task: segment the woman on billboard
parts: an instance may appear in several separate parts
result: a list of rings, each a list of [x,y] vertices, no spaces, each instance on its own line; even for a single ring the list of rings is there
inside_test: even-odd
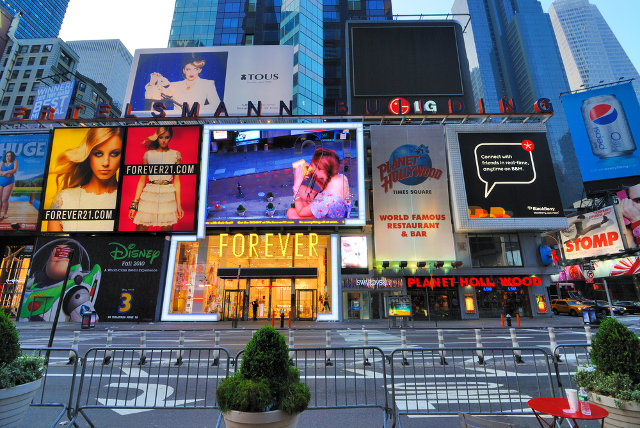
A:
[[[58,156],[55,171],[58,191],[49,209],[56,210],[75,210],[98,209],[113,210],[116,205],[118,184],[117,179],[117,174],[120,164],[122,148],[122,129],[117,127],[110,128],[91,128],[77,147],[67,149]],[[114,220],[49,220],[47,226],[47,231],[113,231],[114,225]]]
[[[15,175],[18,170],[18,162],[15,153],[12,151],[7,151],[4,156],[0,170],[0,221],[6,219],[9,205],[9,199],[15,184]]]
[[[173,227],[185,214],[181,203],[181,184],[179,175],[141,175],[138,182],[134,198],[129,208],[129,217],[136,225],[136,231],[145,231],[152,227],[159,227],[161,231],[171,231]],[[169,144],[173,136],[173,129],[169,127],[158,127],[153,134],[142,141],[146,149],[143,158],[143,164],[157,164],[164,165],[181,163],[182,157],[181,152],[169,148]]]
[[[287,211],[287,218],[292,219],[336,219],[349,217],[352,203],[349,192],[349,183],[347,177],[339,173],[340,159],[334,150],[319,147],[315,152],[310,164],[298,163],[294,170],[294,206]],[[313,190],[307,192],[307,188],[313,189],[315,185],[319,186],[319,193],[314,194]],[[314,184],[307,186],[306,182]]]
[[[191,108],[194,102],[198,102],[200,106],[200,111],[215,112],[221,100],[219,98],[214,80],[204,79],[199,77],[206,62],[202,59],[191,56],[184,62],[182,73],[185,79],[177,82],[169,82],[162,74],[155,72],[150,74],[150,81],[145,87],[145,99],[150,100],[169,101],[180,109],[186,101]]]

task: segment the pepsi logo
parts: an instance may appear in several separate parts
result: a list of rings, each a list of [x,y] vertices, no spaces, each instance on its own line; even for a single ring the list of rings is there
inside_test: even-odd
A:
[[[612,123],[616,121],[618,117],[618,113],[616,109],[612,106],[608,104],[599,104],[590,109],[589,116],[592,122],[598,125],[607,125]]]

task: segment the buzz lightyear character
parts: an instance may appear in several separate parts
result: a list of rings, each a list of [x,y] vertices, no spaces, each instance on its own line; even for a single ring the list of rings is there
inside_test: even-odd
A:
[[[50,252],[42,270],[32,273],[26,285],[20,317],[31,320],[45,320],[50,321],[54,317],[69,261],[65,258],[59,258],[55,256],[55,246],[62,246],[70,247],[79,250],[80,263],[72,266],[69,270],[69,277],[66,284],[66,291],[62,301],[63,305],[59,321],[81,321],[82,317],[80,312],[83,305],[93,311],[99,288],[102,270],[100,266],[96,264],[89,270],[90,262],[88,253],[78,241],[66,238],[62,238],[48,243],[38,250],[33,256],[34,264],[38,261],[36,257],[41,253],[40,257],[46,256],[47,248]]]

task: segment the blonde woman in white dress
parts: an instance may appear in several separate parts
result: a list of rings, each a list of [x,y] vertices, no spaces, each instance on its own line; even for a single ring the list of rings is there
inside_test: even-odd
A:
[[[174,225],[185,215],[181,203],[181,187],[179,175],[141,175],[138,182],[134,199],[129,208],[129,217],[136,226],[136,231],[145,231],[152,227],[159,227],[161,231],[171,231]],[[164,165],[181,163],[181,152],[169,148],[169,143],[174,135],[171,127],[158,127],[154,133],[143,141],[146,149],[143,159],[143,164],[157,164]]]
[[[57,168],[51,172],[57,175],[56,182],[59,190],[54,199],[49,209],[106,209],[114,210],[116,206],[118,184],[116,175],[120,165],[122,146],[122,129],[117,127],[110,128],[91,128],[78,147],[67,150],[60,154],[56,162]],[[114,220],[50,220],[47,224],[47,231],[114,231]]]

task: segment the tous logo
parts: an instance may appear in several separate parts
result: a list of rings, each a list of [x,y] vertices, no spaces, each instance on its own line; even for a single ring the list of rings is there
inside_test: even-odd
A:
[[[278,73],[248,73],[244,74],[245,73],[241,74],[241,80],[246,81],[266,81],[277,80],[280,78],[279,77]]]

